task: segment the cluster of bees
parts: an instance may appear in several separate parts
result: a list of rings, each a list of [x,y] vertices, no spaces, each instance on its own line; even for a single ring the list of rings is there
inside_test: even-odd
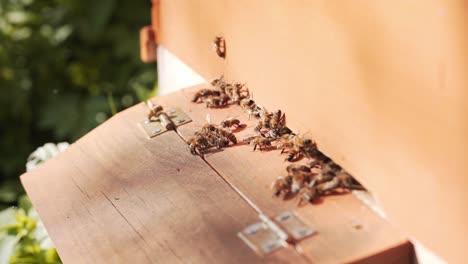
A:
[[[302,202],[314,202],[320,197],[329,193],[335,192],[339,189],[350,190],[365,190],[354,178],[338,165],[321,153],[319,151],[316,156],[310,160],[307,165],[294,164],[290,165],[286,168],[287,176],[280,176],[273,182],[272,187],[275,196],[282,196],[284,200],[292,195],[298,195],[299,198],[298,203],[299,206]]]
[[[194,137],[188,140],[189,149],[193,155],[199,155],[203,157],[205,152],[211,148],[215,148],[220,149],[226,147],[230,144],[237,144],[237,139],[235,135],[228,129],[241,127],[240,120],[233,118],[222,121],[219,126],[209,123],[205,124],[201,129],[201,130],[195,133]]]
[[[212,88],[204,88],[199,90],[193,97],[192,102],[196,103],[200,103],[204,102],[208,108],[220,108],[228,106],[230,104],[239,104],[243,100],[250,97],[250,93],[245,84],[237,83],[228,83],[223,80],[223,76],[211,82]]]
[[[279,177],[271,184],[275,196],[281,196],[285,199],[290,196],[298,195],[300,204],[305,201],[311,202],[324,195],[340,190],[363,190],[363,187],[338,165],[319,151],[316,142],[306,135],[298,135],[286,126],[286,115],[280,110],[270,112],[263,107],[258,106],[251,97],[248,89],[244,84],[236,83],[226,83],[222,77],[211,81],[212,89],[205,88],[198,91],[194,96],[192,101],[197,103],[205,102],[207,107],[214,108],[224,107],[230,104],[238,104],[249,116],[249,120],[253,115],[257,120],[251,136],[244,137],[242,141],[248,143],[254,150],[281,149],[281,154],[286,153],[285,161],[293,162],[305,158],[310,162],[306,165],[291,164],[286,169],[288,175]],[[205,151],[211,148],[222,148],[227,146],[231,143],[236,144],[237,140],[234,134],[227,130],[233,127],[239,127],[241,122],[237,119],[226,119],[218,126],[208,123],[188,142],[192,154],[197,154],[202,156]]]

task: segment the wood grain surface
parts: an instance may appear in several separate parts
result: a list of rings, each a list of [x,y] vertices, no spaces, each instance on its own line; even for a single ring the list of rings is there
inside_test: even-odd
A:
[[[468,2],[459,0],[451,1],[440,0],[388,1],[363,0],[353,1],[329,0],[293,1],[205,0],[160,0],[158,42],[208,80],[223,74],[229,80],[247,82],[257,99],[267,106],[280,107],[288,113],[290,124],[310,130],[325,151],[368,186],[378,197],[391,220],[418,240],[450,262],[460,263],[465,261],[464,251],[468,242],[468,176],[467,98],[468,73]],[[227,55],[225,60],[220,59],[211,49],[213,38],[219,34],[226,39]]]
[[[201,158],[190,154],[184,141],[173,131],[148,140],[137,123],[145,118],[146,110],[139,105],[118,114],[70,146],[66,151],[29,173],[22,175],[21,179],[26,190],[40,216],[64,263],[287,263],[305,263],[306,259],[291,248],[285,248],[263,258],[257,255],[237,237],[237,232],[258,220],[258,214],[214,171]]]
[[[347,263],[357,261],[371,263],[369,259],[374,259],[378,263],[412,263],[412,247],[402,233],[394,228],[351,194],[325,197],[321,203],[316,205],[309,205],[298,208],[296,199],[285,201],[273,197],[270,185],[277,176],[285,175],[285,169],[288,163],[284,161],[285,156],[280,156],[280,151],[254,152],[252,147],[241,144],[217,151],[208,152],[205,156],[207,162],[257,210],[272,218],[286,210],[293,210],[311,226],[317,230],[318,234],[301,242],[299,249],[311,260],[318,263]],[[207,122],[207,115],[213,123],[218,123],[228,117],[236,117],[248,126],[244,129],[235,133],[239,141],[243,136],[252,134],[255,119],[249,120],[247,114],[237,105],[221,109],[211,109],[202,104],[195,104],[190,102],[193,95],[197,90],[208,85],[198,85],[164,97],[155,98],[152,102],[160,104],[165,107],[182,107],[194,121],[178,128],[178,132],[187,140]]]

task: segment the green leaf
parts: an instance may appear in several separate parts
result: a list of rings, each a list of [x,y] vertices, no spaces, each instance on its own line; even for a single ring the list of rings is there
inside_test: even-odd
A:
[[[21,208],[26,212],[30,212],[28,211],[32,208],[32,204],[28,197],[26,195],[22,195],[19,200],[18,203],[19,208]]]

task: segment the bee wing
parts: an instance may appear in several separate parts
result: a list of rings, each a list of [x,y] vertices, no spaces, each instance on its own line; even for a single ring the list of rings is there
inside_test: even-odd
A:
[[[209,114],[207,114],[205,118],[208,123],[211,123],[211,115]]]
[[[150,101],[152,100],[148,100],[147,99],[146,104],[150,109],[153,109],[154,108],[154,104]]]
[[[232,120],[238,117],[239,117],[239,115],[233,116],[227,115],[225,119],[223,120]]]

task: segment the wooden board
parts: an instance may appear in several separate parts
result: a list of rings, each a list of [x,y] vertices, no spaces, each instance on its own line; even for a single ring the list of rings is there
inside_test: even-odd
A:
[[[378,196],[391,220],[447,260],[454,263],[464,262],[464,250],[468,242],[468,207],[467,176],[468,167],[467,108],[468,64],[467,1],[422,0],[410,1],[378,1],[370,0],[348,1],[284,1],[212,0],[175,1],[160,0],[155,23],[158,29],[158,42],[207,79],[224,74],[227,79],[248,83],[258,101],[266,106],[281,108],[288,113],[289,121],[294,127],[312,131],[324,151],[355,175]],[[224,61],[211,50],[212,41],[217,34],[226,38],[227,55]]]
[[[278,176],[285,174],[285,168],[289,164],[283,161],[285,157],[280,155],[279,151],[259,152],[253,152],[251,147],[247,145],[240,145],[205,154],[206,161],[257,210],[273,218],[280,213],[286,210],[294,210],[311,226],[317,230],[318,234],[300,243],[301,250],[312,262],[323,263],[348,263],[352,262],[375,263],[411,263],[413,254],[412,247],[403,235],[352,195],[331,196],[325,198],[321,204],[313,206],[305,206],[300,208],[296,206],[297,200],[284,201],[273,198],[270,186],[273,180]],[[189,102],[196,90],[207,86],[203,84],[174,93],[170,96],[155,98],[152,102],[168,107],[178,106],[191,116],[193,122],[180,127],[178,131],[186,141],[205,124],[207,115],[211,118],[211,122],[217,123],[228,117],[236,117],[247,124],[247,128],[237,133],[238,139],[252,133],[255,119],[248,120],[248,115],[243,112],[239,106],[232,106],[222,109],[211,109],[202,104],[194,104]],[[141,109],[146,109],[142,104]]]
[[[282,249],[264,258],[259,257],[237,237],[237,232],[249,225],[258,221],[257,213],[235,192],[200,158],[190,154],[184,141],[173,131],[148,140],[137,124],[147,114],[139,105],[118,114],[73,144],[63,153],[21,177],[24,186],[53,241],[64,263],[286,263],[306,263],[305,259],[292,248]]]

